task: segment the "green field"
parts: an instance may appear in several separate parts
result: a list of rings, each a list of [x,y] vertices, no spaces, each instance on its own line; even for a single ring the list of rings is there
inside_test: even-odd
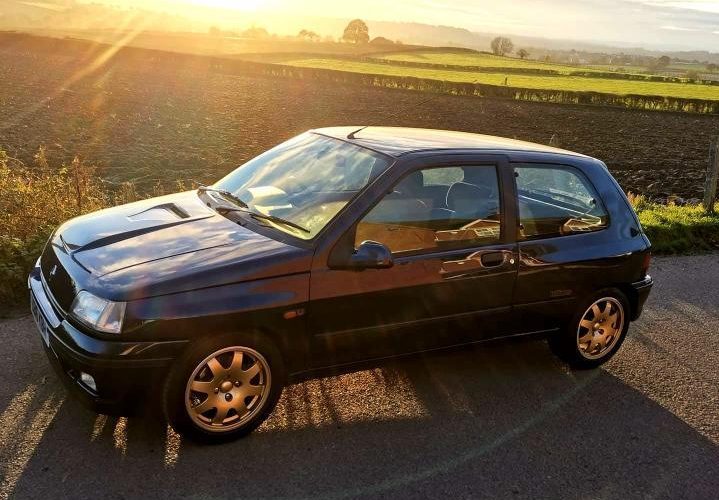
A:
[[[653,74],[648,71],[646,67],[630,65],[612,64],[603,65],[599,64],[597,65],[592,65],[582,66],[582,70],[590,71],[594,70],[604,72],[616,72],[622,74]]]
[[[411,51],[399,53],[379,54],[371,56],[391,61],[401,61],[417,63],[442,64],[457,66],[469,66],[494,68],[499,67],[551,70],[566,74],[577,71],[590,72],[616,72],[622,74],[651,74],[646,67],[620,64],[602,65],[564,64],[527,59],[523,59],[513,56],[497,56],[485,53],[459,52],[449,51]],[[674,62],[666,68],[665,72],[684,72],[692,70],[702,73],[709,73],[704,63]]]
[[[701,74],[719,74],[719,71],[712,72],[708,71],[705,64],[699,63],[692,63],[674,62],[671,64],[655,73],[659,75],[663,75],[676,76],[689,71],[695,71]],[[626,65],[611,64],[613,65],[593,65],[582,67],[582,69],[608,71],[637,74],[651,74],[646,67]]]
[[[359,73],[415,77],[454,82],[474,82],[482,84],[499,85],[506,85],[513,87],[549,90],[572,91],[593,91],[621,95],[631,94],[650,95],[711,100],[719,100],[719,86],[714,86],[686,83],[653,82],[585,77],[575,77],[562,75],[554,76],[515,74],[507,74],[499,72],[482,72],[460,71],[398,66],[387,64],[337,59],[300,57],[296,58],[283,57],[282,64],[300,67],[328,69]]]
[[[589,67],[547,63],[540,61],[498,56],[483,53],[445,52],[419,52],[402,53],[378,55],[373,57],[394,61],[403,61],[419,63],[442,64],[457,66],[496,67],[539,69],[569,73],[573,71],[600,71]]]

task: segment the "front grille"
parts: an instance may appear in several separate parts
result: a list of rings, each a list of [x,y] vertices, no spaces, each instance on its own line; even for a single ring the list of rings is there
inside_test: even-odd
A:
[[[66,311],[62,308],[60,306],[50,290],[48,286],[44,276],[41,271],[40,275],[42,288],[47,298],[55,313],[64,318],[67,314]]]
[[[43,287],[49,299],[61,315],[65,316],[69,310],[76,294],[74,282],[58,257],[57,252],[66,252],[51,241],[46,246],[41,258],[41,275]]]

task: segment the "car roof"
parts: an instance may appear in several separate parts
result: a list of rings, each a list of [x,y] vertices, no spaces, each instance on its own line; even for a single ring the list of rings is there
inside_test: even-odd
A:
[[[313,132],[360,145],[384,154],[396,157],[409,153],[421,151],[446,150],[473,150],[551,153],[585,157],[585,155],[561,149],[534,143],[488,135],[455,131],[415,128],[368,126],[340,126],[314,129]]]

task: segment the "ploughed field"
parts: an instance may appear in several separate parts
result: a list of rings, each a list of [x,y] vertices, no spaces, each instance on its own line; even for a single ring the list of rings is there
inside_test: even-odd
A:
[[[45,145],[49,157],[70,160],[76,155],[100,166],[100,176],[114,182],[133,180],[148,188],[158,180],[190,179],[202,182],[213,181],[256,154],[306,129],[340,124],[368,124],[442,128],[497,135],[544,143],[556,134],[563,147],[604,159],[625,189],[662,197],[673,194],[687,198],[700,197],[711,136],[719,134],[719,116],[538,103],[438,94],[428,103],[429,93],[305,80],[222,74],[213,70],[210,63],[198,56],[163,57],[162,53],[137,49],[131,53],[69,41],[16,37],[6,43],[0,34],[0,149],[29,164],[40,145]]]

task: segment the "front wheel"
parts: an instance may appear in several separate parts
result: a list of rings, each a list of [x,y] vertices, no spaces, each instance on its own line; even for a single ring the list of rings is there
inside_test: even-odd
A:
[[[163,395],[163,408],[167,419],[174,429],[184,435],[205,442],[223,442],[235,439],[247,434],[257,427],[269,416],[281,394],[284,383],[283,365],[279,354],[272,344],[260,336],[246,335],[234,335],[210,339],[204,339],[190,346],[176,362],[166,380]]]
[[[552,351],[575,368],[594,368],[608,361],[618,350],[625,338],[629,324],[629,304],[625,295],[619,289],[607,289],[594,294],[591,298],[583,302],[565,330],[549,338],[549,344]]]

